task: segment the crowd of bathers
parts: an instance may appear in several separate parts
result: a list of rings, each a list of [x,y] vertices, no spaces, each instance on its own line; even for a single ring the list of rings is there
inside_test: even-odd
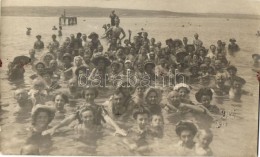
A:
[[[19,89],[14,92],[18,105],[17,115],[22,114],[31,115],[31,121],[30,134],[21,150],[21,154],[28,154],[32,155],[43,154],[42,148],[51,135],[59,132],[59,128],[66,127],[74,121],[72,128],[82,141],[88,142],[102,137],[100,132],[109,127],[114,129],[116,135],[122,137],[122,143],[126,145],[130,152],[137,152],[141,154],[153,151],[153,140],[164,138],[164,122],[165,114],[178,114],[179,116],[174,117],[172,125],[176,125],[175,132],[179,139],[179,143],[172,143],[177,156],[189,153],[191,155],[213,155],[210,145],[213,139],[212,124],[215,118],[222,115],[217,104],[212,104],[213,97],[227,97],[232,101],[239,102],[242,95],[251,95],[242,88],[247,82],[237,74],[238,68],[228,61],[226,56],[238,53],[240,49],[234,38],[230,38],[230,43],[227,48],[225,42],[219,40],[208,48],[204,46],[197,33],[195,33],[193,41],[189,42],[187,36],[182,39],[169,39],[165,40],[165,46],[154,38],[150,38],[148,32],[139,32],[131,39],[132,32],[128,30],[129,38],[124,40],[125,32],[119,25],[120,20],[117,16],[111,20],[111,24],[103,36],[109,40],[108,49],[104,49],[97,33],[93,32],[88,35],[80,33],[72,34],[61,43],[57,42],[56,35],[52,35],[52,41],[46,45],[41,39],[41,35],[36,36],[37,40],[29,52],[30,63],[34,72],[30,77],[32,84],[30,89]],[[8,76],[10,81],[23,79],[25,71],[23,65],[12,62],[9,66]],[[191,114],[197,119],[196,124],[187,117]],[[106,102],[99,104],[95,101],[100,98],[105,98]],[[82,104],[74,104],[75,100],[83,100]],[[200,88],[192,93],[194,85]],[[41,57],[36,57],[36,53],[42,53]],[[57,123],[52,125],[54,118]],[[124,37],[119,38],[122,32]],[[195,101],[190,97],[195,97]]]

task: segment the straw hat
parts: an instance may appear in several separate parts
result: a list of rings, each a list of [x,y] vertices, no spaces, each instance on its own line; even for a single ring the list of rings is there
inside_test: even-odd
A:
[[[100,60],[104,60],[105,61],[105,65],[108,66],[111,64],[111,61],[105,56],[101,53],[96,53],[93,57],[92,62],[96,67],[98,65],[98,61]]]

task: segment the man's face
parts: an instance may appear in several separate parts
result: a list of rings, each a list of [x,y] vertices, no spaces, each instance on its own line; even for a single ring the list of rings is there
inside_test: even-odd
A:
[[[163,123],[162,117],[158,115],[156,115],[152,116],[152,118],[151,125],[155,127],[158,127],[162,125]]]
[[[143,129],[147,126],[148,122],[148,114],[144,113],[145,114],[138,114],[137,116],[137,120],[136,118],[137,123],[141,130],[142,129]]]
[[[92,111],[89,110],[84,112],[80,115],[83,117],[81,117],[84,124],[92,124],[94,121],[94,116],[92,112]]]
[[[193,136],[191,131],[189,130],[183,130],[180,135],[180,138],[184,145],[191,145],[189,144],[193,143],[193,137],[195,136]]]
[[[113,101],[113,105],[115,105],[119,106],[123,104],[124,100],[124,95],[123,97],[122,93],[121,93],[117,95],[114,95],[112,101]]]

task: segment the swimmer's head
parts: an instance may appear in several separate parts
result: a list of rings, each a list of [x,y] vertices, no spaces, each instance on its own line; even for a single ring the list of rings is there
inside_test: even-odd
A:
[[[193,140],[197,132],[197,128],[195,124],[193,122],[187,121],[180,121],[180,122],[176,124],[176,130],[175,130],[177,135],[178,135],[183,144],[183,145],[187,146],[191,146],[194,143]]]
[[[214,52],[216,51],[216,46],[215,45],[211,45],[210,48],[211,51]]]
[[[53,41],[54,40],[56,39],[56,35],[54,33],[52,36]]]
[[[204,149],[207,149],[208,148],[210,143],[212,142],[213,138],[213,134],[211,130],[200,130],[197,135],[199,145]]]
[[[82,121],[85,125],[93,124],[94,122],[94,112],[91,108],[88,107],[84,108],[84,109],[80,111],[80,117]]]
[[[147,38],[148,37],[148,33],[147,32],[143,32],[143,37]]]
[[[21,148],[20,153],[20,155],[40,155],[39,148],[37,145],[30,144],[26,144],[28,145],[25,145]]]
[[[147,110],[143,107],[140,106],[140,107],[134,109],[133,112],[133,117],[136,121],[138,126],[139,126],[140,129],[146,129],[144,128],[148,125],[149,117],[150,114],[148,110]]]
[[[63,94],[56,94],[53,99],[53,101],[55,104],[56,109],[59,110],[63,110],[64,109],[64,105],[70,102],[69,101],[69,100],[67,95]]]
[[[30,49],[29,51],[29,55],[32,56],[36,55],[35,54],[35,49]]]
[[[145,91],[144,96],[144,98],[146,102],[147,103],[151,105],[157,105],[159,104],[161,100],[161,96],[162,96],[159,90],[154,88],[149,88]]]
[[[167,99],[169,103],[169,104],[174,105],[176,107],[178,107],[180,103],[179,94],[177,91],[172,91],[167,95]]]
[[[164,123],[163,120],[163,116],[160,114],[153,114],[151,117],[151,126],[156,127],[162,127]]]
[[[194,36],[196,39],[199,37],[198,33],[195,33]]]
[[[23,102],[27,101],[29,96],[28,97],[28,93],[27,90],[23,89],[17,89],[14,93],[14,97],[17,101],[19,105],[27,105],[23,103]]]
[[[97,98],[99,93],[98,92],[97,88],[93,87],[87,87],[83,89],[82,93],[82,97],[85,98],[86,102],[88,102],[93,103],[95,98]]]

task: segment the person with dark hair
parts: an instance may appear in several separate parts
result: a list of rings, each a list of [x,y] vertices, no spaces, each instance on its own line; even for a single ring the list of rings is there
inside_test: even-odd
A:
[[[48,47],[50,51],[53,50],[51,51],[55,50],[59,50],[58,49],[60,45],[58,41],[56,39],[57,37],[54,33],[52,36],[52,42],[49,43]]]
[[[140,106],[140,107],[134,109],[133,112],[133,118],[135,119],[136,123],[133,127],[129,129],[127,134],[126,138],[123,139],[123,141],[131,151],[134,151],[139,153],[143,153],[149,151],[148,142],[147,144],[148,127],[150,114],[149,111],[144,108]]]
[[[41,40],[41,35],[38,35],[36,36],[37,40],[34,44],[34,49],[40,50],[44,48],[44,44]]]
[[[120,18],[115,14],[115,10],[112,10],[112,11],[109,17],[111,18],[111,26],[115,26],[115,19],[118,18]]]
[[[121,42],[125,37],[126,36],[125,32],[123,28],[119,26],[120,22],[120,19],[119,18],[115,18],[115,25],[111,27],[105,32],[103,36],[106,36],[107,33],[111,31],[112,31],[112,39],[114,36],[117,40],[117,43],[121,44]],[[121,32],[123,35],[120,39]]]
[[[232,38],[228,41],[230,41],[230,45],[229,43],[228,48],[229,53],[233,54],[234,53],[239,51],[240,49],[238,45],[236,43],[236,39]]]
[[[193,149],[195,145],[194,138],[197,133],[198,130],[196,125],[193,122],[189,121],[180,121],[180,122],[176,124],[176,130],[175,128],[176,133],[180,139],[176,146],[176,150],[178,155],[187,155],[191,153],[192,153]]]
[[[56,118],[60,119],[64,119],[66,111],[66,109],[64,108],[66,104],[70,103],[69,102],[69,100],[68,96],[62,93],[60,93],[56,94],[53,98],[54,106],[56,110],[55,117]]]

